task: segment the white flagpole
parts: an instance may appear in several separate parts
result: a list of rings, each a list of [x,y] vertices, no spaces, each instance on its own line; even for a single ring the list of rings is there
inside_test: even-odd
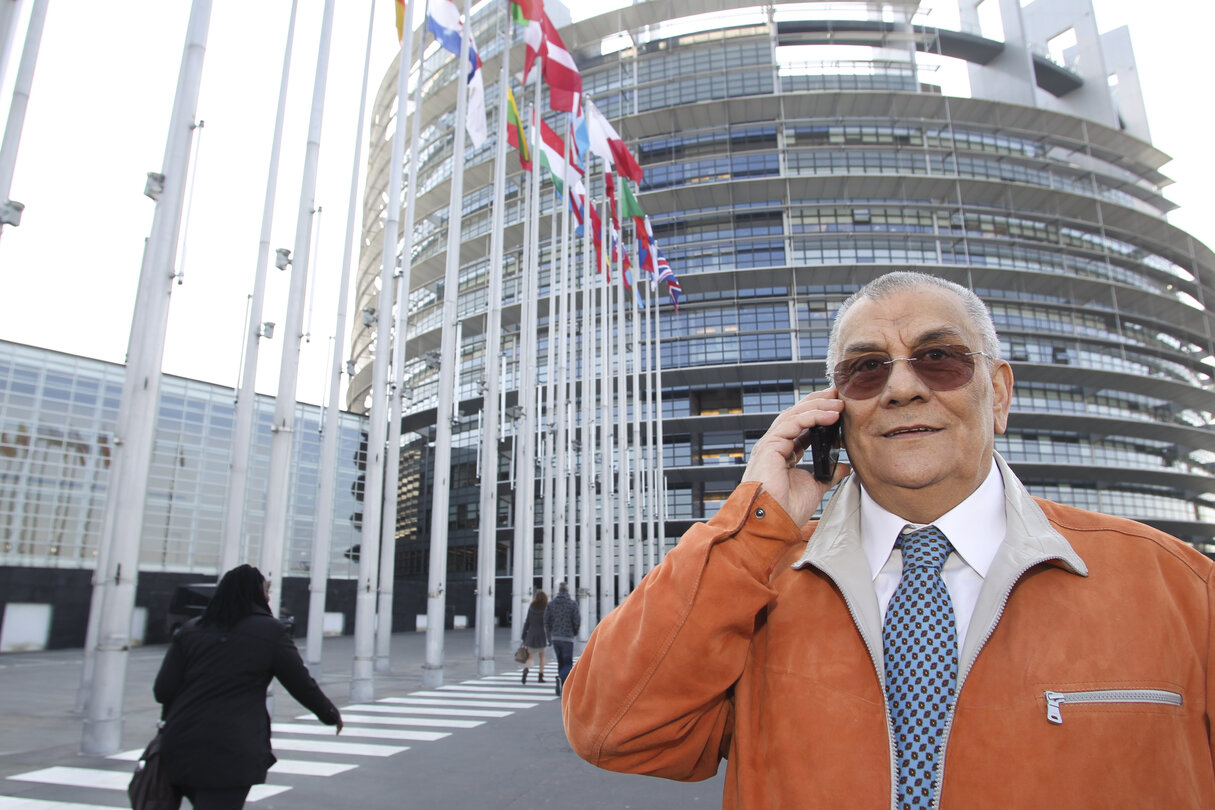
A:
[[[629,304],[629,310],[632,314],[633,332],[633,584],[635,588],[645,575],[645,556],[643,552],[645,544],[645,488],[643,484],[644,469],[642,465],[642,411],[645,405],[645,398],[642,394],[642,322],[643,312],[639,312],[637,305],[645,283],[642,259],[638,253],[631,251],[637,259],[633,265],[633,299]],[[633,238],[634,249],[638,241]]]
[[[401,431],[403,412],[404,364],[407,343],[409,298],[412,285],[412,245],[414,233],[418,170],[417,159],[411,158],[406,180],[406,201],[404,227],[400,231],[402,257],[397,283],[395,336],[393,342],[390,413],[385,468],[388,472],[385,479],[381,525],[379,580],[379,596],[375,629],[375,672],[391,672],[390,660],[395,574],[396,538]],[[410,134],[409,155],[419,155],[424,59],[419,59]],[[399,184],[396,188],[395,204],[399,205]],[[396,176],[400,175],[400,163],[394,163]],[[410,66],[407,62],[406,84]]]
[[[499,358],[501,354],[501,316],[507,146],[508,99],[510,56],[510,21],[507,13],[500,17],[502,43],[497,105],[498,120],[495,146],[493,215],[491,229],[491,266],[489,282],[489,300],[485,331],[484,377],[478,542],[476,619],[478,674],[483,676],[495,674],[494,654],[495,640],[494,635],[496,559],[498,520],[498,469],[500,397]]]
[[[611,261],[610,215],[605,193],[601,218],[602,241],[600,329],[600,404],[601,487],[602,521],[600,575],[600,618],[604,617],[616,606],[616,585],[614,581],[615,538],[618,528],[614,522],[613,491],[613,411],[614,397],[611,364],[611,287],[608,278]]]
[[[569,511],[567,501],[569,493],[567,485],[568,435],[566,428],[567,408],[566,382],[567,378],[567,331],[569,302],[568,293],[568,247],[570,228],[569,196],[572,191],[569,171],[570,157],[569,129],[567,120],[565,127],[564,144],[565,179],[560,201],[561,217],[559,265],[554,264],[555,270],[558,266],[560,286],[557,298],[560,312],[556,330],[557,352],[555,381],[556,403],[555,425],[556,431],[554,444],[556,455],[554,510],[554,557],[553,576],[549,593],[555,595],[557,582],[566,581],[566,532]]]
[[[337,297],[337,306],[328,403],[324,418],[317,516],[314,531],[310,570],[309,607],[306,646],[306,661],[318,670],[321,662],[324,616],[330,557],[335,473],[339,442],[340,393],[350,276],[357,209],[364,123],[372,38],[374,30],[375,6],[372,2],[369,16],[368,33],[352,168],[342,265]]]
[[[10,105],[10,111],[0,148],[0,233],[4,224],[18,225],[24,206],[9,199],[13,175],[41,39],[47,12],[48,0],[35,0],[28,23],[26,36]],[[1,61],[7,56],[7,47],[0,54]],[[16,6],[9,0],[0,0],[10,7]],[[0,36],[7,40],[7,32],[0,30]],[[4,62],[0,61],[0,80],[2,76]]]
[[[574,237],[572,232],[570,190],[567,189],[563,203],[561,331],[559,414],[559,433],[560,437],[559,476],[561,496],[558,502],[560,534],[565,553],[561,576],[557,579],[572,585],[576,575],[576,551],[575,528],[577,511],[576,480],[573,452],[573,421],[574,401],[573,378],[575,370],[572,330],[573,322],[573,253]],[[571,161],[570,126],[567,119],[564,138],[567,166]]]
[[[655,548],[657,533],[657,508],[655,471],[657,466],[655,435],[655,422],[657,415],[655,411],[653,349],[653,312],[657,307],[653,285],[646,283],[645,288],[646,311],[645,316],[645,347],[644,351],[646,366],[645,372],[647,413],[646,418],[646,442],[645,485],[649,519],[649,528],[646,547],[646,566],[648,571],[655,566]]]
[[[272,432],[263,539],[259,567],[270,585],[269,604],[276,615],[281,601],[289,488],[291,477],[291,456],[295,420],[298,367],[306,289],[321,131],[331,39],[334,0],[326,0],[323,12],[296,230],[287,310],[283,332],[283,348]]]
[[[520,357],[519,404],[523,414],[515,435],[515,455],[518,460],[515,516],[516,524],[515,547],[518,563],[512,619],[512,641],[521,641],[523,621],[534,589],[534,537],[535,515],[534,492],[536,470],[534,446],[536,429],[536,370],[534,361],[538,288],[537,273],[539,234],[539,168],[537,155],[530,180],[528,227],[529,236],[521,294],[523,325],[520,334]],[[532,144],[539,145],[539,121],[541,105],[540,73],[537,65],[534,69],[535,79],[532,126]]]
[[[593,258],[593,236],[591,216],[592,199],[588,187],[583,209],[583,270],[580,283],[581,293],[580,333],[582,353],[581,380],[581,502],[582,514],[580,539],[579,543],[582,557],[581,585],[576,591],[581,617],[579,640],[584,642],[588,639],[592,624],[591,616],[596,596],[594,573],[595,544],[594,539],[596,508],[594,489],[595,413],[595,388],[593,367],[595,326],[595,277]],[[590,157],[588,153],[584,168],[589,172]]]
[[[614,407],[619,410],[619,416],[613,420],[613,429],[618,450],[617,481],[617,507],[619,526],[617,563],[618,603],[629,593],[629,544],[630,527],[627,494],[629,458],[628,452],[627,421],[628,394],[627,389],[627,359],[624,351],[627,325],[627,314],[625,306],[624,257],[623,233],[621,233],[617,254],[617,275],[614,281],[615,291],[615,329],[614,352],[616,356],[616,394]],[[624,178],[618,178],[618,182],[622,184]]]
[[[381,252],[380,290],[377,311],[376,351],[373,358],[371,379],[372,401],[369,413],[367,451],[365,462],[363,507],[355,613],[354,651],[350,695],[353,701],[374,700],[375,615],[379,580],[380,533],[383,517],[384,461],[387,421],[387,380],[390,357],[390,335],[393,288],[399,232],[401,171],[404,158],[405,120],[407,107],[408,77],[412,58],[415,0],[409,0],[405,13],[404,34],[398,64],[397,111],[389,173],[383,246]]]
[[[655,418],[657,429],[657,479],[655,489],[657,504],[657,523],[658,529],[657,540],[662,559],[665,559],[667,551],[665,538],[667,509],[665,471],[665,449],[663,425],[662,353],[661,302],[659,298],[655,307],[655,385],[656,407]]]
[[[116,753],[122,744],[123,701],[138,569],[142,523],[155,432],[162,363],[175,258],[194,121],[211,10],[211,0],[193,0],[163,161],[162,184],[142,262],[115,438],[115,454],[100,555],[106,567],[97,569],[94,580],[103,592],[91,692],[83,731],[81,752],[92,756]]]
[[[19,16],[21,0],[0,0],[0,87],[4,84],[6,69],[15,31],[15,23]]]
[[[277,180],[295,24],[298,1],[293,0],[290,12],[267,180],[253,290],[245,338],[242,381],[236,395],[236,409],[226,497],[225,514],[218,572],[219,576],[237,565],[242,556],[244,516],[255,399],[255,386],[260,340],[263,336],[262,312],[270,248],[271,229],[276,198]]]
[[[554,522],[554,505],[552,495],[554,487],[556,421],[555,417],[556,375],[555,370],[557,334],[559,211],[555,205],[550,214],[549,265],[549,287],[546,337],[546,379],[541,392],[544,403],[540,426],[543,453],[540,464],[541,482],[541,492],[540,503],[543,508],[542,552],[541,578],[542,589],[553,594]],[[554,183],[557,200],[562,194]]]
[[[471,0],[465,0],[460,51],[456,71],[457,101],[453,137],[453,156],[446,253],[445,281],[442,308],[442,331],[438,397],[436,417],[434,465],[431,511],[429,574],[427,601],[426,658],[423,665],[422,684],[429,688],[442,686],[445,618],[451,464],[452,411],[458,400],[456,389],[459,383],[457,372],[460,347],[458,343],[457,316],[466,134],[467,90],[466,72],[469,61],[469,41],[471,34]]]

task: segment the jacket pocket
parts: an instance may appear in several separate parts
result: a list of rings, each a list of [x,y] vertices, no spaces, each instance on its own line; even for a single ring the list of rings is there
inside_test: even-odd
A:
[[[1051,723],[1063,724],[1062,705],[1067,704],[1084,704],[1105,703],[1109,704],[1126,703],[1153,704],[1181,706],[1183,702],[1181,694],[1167,690],[1155,689],[1107,689],[1063,692],[1045,690],[1047,718]]]

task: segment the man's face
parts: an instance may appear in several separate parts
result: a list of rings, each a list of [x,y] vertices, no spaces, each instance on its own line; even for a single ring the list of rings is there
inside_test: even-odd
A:
[[[994,365],[977,354],[974,377],[962,387],[949,391],[934,391],[920,379],[908,362],[895,362],[884,388],[868,399],[844,399],[844,437],[850,463],[871,496],[885,509],[916,523],[931,523],[976,491],[990,470],[995,432],[1004,433],[1011,399],[1012,371],[1005,361]],[[971,323],[961,300],[947,289],[926,286],[889,294],[881,299],[859,301],[845,313],[837,339],[842,360],[876,352],[892,358],[904,358],[927,345],[960,344],[972,351],[982,350],[981,336]]]

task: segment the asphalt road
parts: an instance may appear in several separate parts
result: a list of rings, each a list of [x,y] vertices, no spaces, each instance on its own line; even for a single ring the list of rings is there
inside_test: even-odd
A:
[[[343,710],[346,728],[337,738],[280,689],[275,701],[273,743],[280,761],[263,787],[256,788],[247,806],[260,810],[470,808],[522,810],[535,807],[606,808],[712,808],[720,806],[723,776],[691,784],[604,772],[582,761],[570,750],[561,726],[559,701],[553,692],[551,655],[548,683],[520,685],[518,667],[511,658],[506,630],[497,632],[496,676],[477,676],[473,630],[447,631],[443,689],[427,690],[420,685],[425,634],[407,633],[394,636],[391,674],[376,674],[376,700],[354,707],[348,699],[352,638],[325,639],[320,684]],[[121,758],[79,756],[82,716],[74,711],[82,657],[79,650],[0,655],[0,810],[91,810],[126,806],[125,786],[133,766],[130,760],[153,734],[158,711],[150,687],[165,647],[146,647],[130,653]]]

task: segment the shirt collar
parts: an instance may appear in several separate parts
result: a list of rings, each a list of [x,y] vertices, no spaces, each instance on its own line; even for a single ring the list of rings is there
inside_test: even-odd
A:
[[[1006,525],[1004,482],[993,458],[991,469],[981,486],[966,499],[933,523],[947,538],[964,561],[982,577],[986,577],[998,548],[1004,540]],[[872,578],[876,578],[890,556],[899,533],[907,525],[920,526],[890,512],[879,505],[862,486],[860,514],[861,546],[869,565]]]

